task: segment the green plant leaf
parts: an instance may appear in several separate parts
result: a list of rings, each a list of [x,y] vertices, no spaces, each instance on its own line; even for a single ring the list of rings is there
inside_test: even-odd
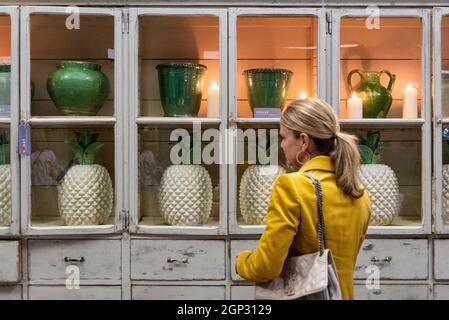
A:
[[[64,143],[68,144],[74,154],[75,158],[76,161],[80,164],[82,164],[83,160],[83,156],[84,150],[79,144],[80,143],[76,142],[67,141]]]
[[[91,144],[84,150],[83,155],[83,164],[93,164],[97,153],[104,145],[104,143],[96,142]]]
[[[368,131],[366,141],[366,145],[373,150],[374,153],[377,148],[380,140],[380,131]]]
[[[373,158],[373,151],[368,146],[364,145],[360,145],[359,147],[361,159],[362,164],[372,164]]]
[[[7,157],[10,151],[10,144],[1,144],[0,147],[0,165],[2,165],[6,164],[7,160]]]

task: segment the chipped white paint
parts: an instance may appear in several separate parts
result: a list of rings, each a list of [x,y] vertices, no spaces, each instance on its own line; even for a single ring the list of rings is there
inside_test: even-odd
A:
[[[132,287],[132,299],[135,300],[225,300],[225,286],[206,286],[202,285],[196,286],[176,286],[171,285],[159,286],[145,286],[137,285]]]
[[[237,241],[231,241],[230,259],[231,263],[231,279],[234,280],[245,280],[238,275],[237,274],[235,268],[236,259],[236,255],[241,252],[246,250],[250,250],[250,251],[254,250],[257,246],[258,242],[258,240],[241,240]]]
[[[17,282],[21,280],[21,270],[20,247],[20,241],[0,241],[0,251],[1,255],[0,264],[0,283],[12,283]]]
[[[363,242],[356,264],[354,279],[364,279],[370,274],[366,273],[368,266],[378,266],[381,279],[407,279],[412,280],[423,279],[427,279],[429,275],[428,268],[428,241],[424,239],[416,240],[408,239],[404,240],[400,239],[368,239]]]
[[[430,290],[428,285],[413,285],[401,284],[393,285],[390,284],[386,285],[381,285],[380,289],[369,290],[363,285],[355,285],[354,288],[355,294],[354,298],[357,300],[426,300],[429,298],[429,294]]]
[[[3,300],[21,300],[22,298],[22,288],[21,284],[16,286],[0,286],[0,301]]]
[[[131,278],[134,280],[220,280],[225,279],[225,241],[209,240],[205,241],[195,240],[131,240]]]
[[[64,281],[67,277],[66,271],[66,267],[73,264],[79,266],[81,285],[84,280],[117,280],[121,279],[121,244],[120,240],[29,240],[28,246],[29,254],[28,267],[30,280],[60,280]],[[66,262],[64,258],[73,259],[81,259],[85,260],[81,262]]]
[[[255,287],[251,285],[246,286],[240,285],[242,286],[231,286],[231,300],[252,300],[254,299]]]
[[[29,286],[29,299],[32,300],[121,300],[121,286],[81,286],[80,289],[76,289],[70,290],[63,286]]]

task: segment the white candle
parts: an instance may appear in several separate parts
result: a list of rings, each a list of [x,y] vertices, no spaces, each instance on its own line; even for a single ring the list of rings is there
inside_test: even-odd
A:
[[[219,108],[219,87],[215,81],[213,81],[212,85],[208,87],[207,92],[208,96],[207,101],[208,105],[207,106],[207,113],[208,117],[220,117]]]
[[[347,112],[348,118],[356,119],[360,119],[363,118],[363,100],[357,96],[355,92],[354,92],[351,98],[348,99],[347,104]]]
[[[304,91],[302,91],[299,96],[299,99],[306,99],[307,97],[307,93]]]
[[[409,83],[407,87],[403,90],[403,118],[409,119],[413,119],[418,118],[418,110],[417,89],[412,87],[411,83]]]

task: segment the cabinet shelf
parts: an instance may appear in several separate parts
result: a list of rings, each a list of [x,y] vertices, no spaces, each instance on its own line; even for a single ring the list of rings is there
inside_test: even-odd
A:
[[[101,225],[75,226],[64,226],[64,223],[61,217],[49,216],[40,216],[32,219],[31,226],[28,233],[38,235],[42,234],[45,235],[54,235],[71,233],[80,234],[85,234],[96,233],[100,234],[107,233],[112,233],[114,228],[114,217],[110,216],[106,224]]]
[[[339,119],[339,124],[347,126],[365,126],[386,127],[420,127],[425,123],[424,119],[412,119],[390,118],[385,119]]]
[[[116,122],[116,118],[107,116],[36,116],[30,118],[29,123],[36,126],[58,126],[62,125],[66,126],[77,125],[87,126],[98,125],[114,125]]]
[[[208,223],[202,226],[172,226],[165,224],[165,223],[162,217],[143,217],[139,223],[136,227],[136,233],[166,234],[181,234],[210,235],[216,235],[219,227],[219,216],[210,217],[210,218]]]
[[[200,123],[206,125],[217,125],[221,123],[221,119],[219,118],[185,117],[138,117],[135,122],[139,125],[187,125],[195,123]]]
[[[11,123],[11,119],[8,117],[0,117],[0,124],[9,124]]]

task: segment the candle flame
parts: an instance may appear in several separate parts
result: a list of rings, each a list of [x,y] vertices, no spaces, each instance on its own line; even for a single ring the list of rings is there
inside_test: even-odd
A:
[[[307,97],[307,93],[304,91],[301,92],[299,97],[301,98],[299,99],[306,99]]]
[[[214,88],[218,88],[218,86],[215,80],[212,82],[212,83],[211,87]]]
[[[407,88],[410,89],[412,89],[412,84],[410,83],[409,82]]]
[[[357,92],[353,92],[352,97],[353,98],[358,98],[357,94],[355,93]]]

